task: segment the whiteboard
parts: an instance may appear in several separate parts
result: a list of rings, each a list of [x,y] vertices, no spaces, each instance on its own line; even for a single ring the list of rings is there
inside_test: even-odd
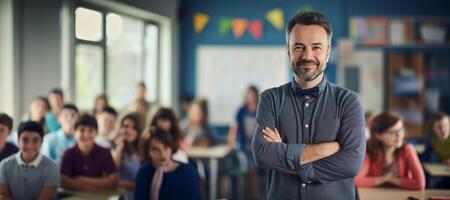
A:
[[[286,46],[226,46],[202,45],[197,48],[196,53],[197,67],[196,96],[207,100],[209,108],[209,120],[214,125],[227,126],[233,121],[239,107],[243,104],[245,91],[249,85],[254,85],[258,87],[261,92],[269,88],[276,87],[286,83],[289,79],[289,65]]]

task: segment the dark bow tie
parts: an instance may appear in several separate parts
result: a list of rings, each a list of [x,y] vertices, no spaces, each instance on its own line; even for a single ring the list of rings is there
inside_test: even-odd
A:
[[[307,89],[303,89],[299,87],[296,87],[296,95],[300,96],[304,96],[307,95],[312,96],[316,98],[319,96],[319,87],[315,87]]]

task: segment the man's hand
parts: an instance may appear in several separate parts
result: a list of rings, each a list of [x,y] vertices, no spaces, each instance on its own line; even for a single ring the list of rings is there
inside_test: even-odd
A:
[[[280,134],[277,129],[273,130],[267,127],[262,130],[264,139],[268,142],[282,143],[282,140]]]

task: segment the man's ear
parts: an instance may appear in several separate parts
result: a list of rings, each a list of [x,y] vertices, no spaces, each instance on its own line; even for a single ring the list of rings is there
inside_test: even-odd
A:
[[[331,46],[329,46],[327,52],[327,54],[326,63],[330,62],[329,61],[329,60],[331,53]]]

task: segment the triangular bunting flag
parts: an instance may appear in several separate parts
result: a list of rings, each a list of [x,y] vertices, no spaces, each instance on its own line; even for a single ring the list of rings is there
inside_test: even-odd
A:
[[[261,39],[262,37],[263,24],[261,20],[253,20],[255,21],[251,21],[249,25],[249,31],[254,38],[257,39]]]
[[[225,36],[231,29],[232,20],[230,18],[222,17],[221,19],[220,17],[219,24],[219,29],[218,29],[220,37],[221,36]]]
[[[247,20],[243,19],[233,19],[232,24],[234,37],[237,38],[241,38],[245,31],[246,31],[248,24]]]
[[[209,21],[209,16],[205,14],[201,13],[196,13],[193,18],[194,22],[194,29],[196,33],[200,33],[205,27]]]
[[[279,30],[283,30],[284,26],[284,15],[283,10],[282,10],[278,8],[276,9],[270,10],[270,11],[266,13],[266,18],[273,26]]]

